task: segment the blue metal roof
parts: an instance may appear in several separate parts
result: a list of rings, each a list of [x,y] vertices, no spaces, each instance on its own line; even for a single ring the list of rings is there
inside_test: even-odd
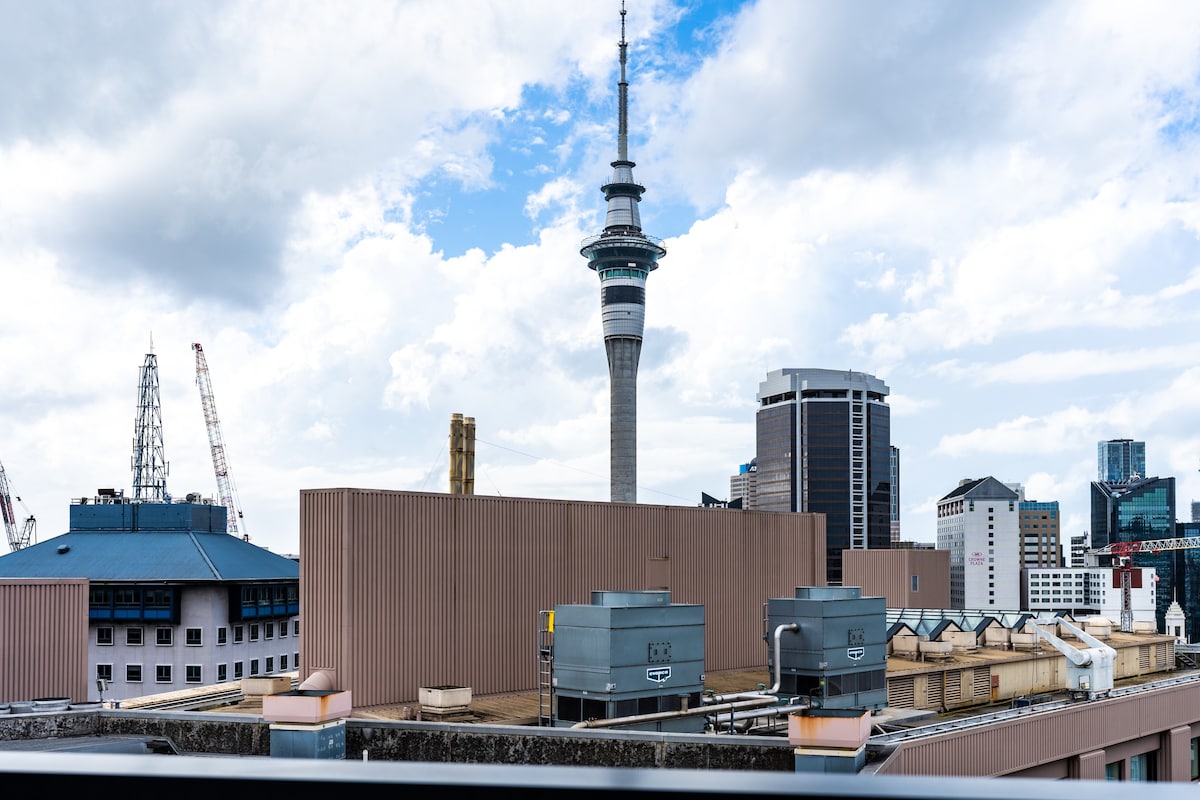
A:
[[[299,563],[224,533],[167,530],[134,532],[73,531],[0,557],[0,577],[33,578],[86,578],[92,581],[202,581],[299,580]]]

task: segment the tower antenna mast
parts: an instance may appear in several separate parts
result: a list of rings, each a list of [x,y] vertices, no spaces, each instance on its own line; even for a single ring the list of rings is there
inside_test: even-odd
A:
[[[133,502],[169,502],[169,496],[166,491],[166,477],[169,472],[169,466],[165,459],[163,442],[159,382],[156,356],[153,351],[153,341],[151,336],[150,352],[146,354],[140,373],[138,406],[133,440],[132,463]]]
[[[607,205],[605,227],[601,233],[582,241],[580,253],[600,278],[603,331],[610,378],[610,489],[612,502],[636,503],[637,419],[637,374],[644,327],[646,278],[666,252],[660,240],[642,232],[638,205],[645,188],[635,181],[632,170],[635,165],[628,157],[628,83],[626,74],[628,45],[625,35],[626,10],[622,2],[619,59],[617,159],[609,164],[613,169],[612,178],[602,186]]]

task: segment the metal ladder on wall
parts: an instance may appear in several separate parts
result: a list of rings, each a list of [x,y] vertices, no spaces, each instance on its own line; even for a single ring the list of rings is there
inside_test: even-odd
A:
[[[538,669],[538,726],[553,726],[554,712],[553,661],[554,613],[551,609],[538,612],[537,657]]]

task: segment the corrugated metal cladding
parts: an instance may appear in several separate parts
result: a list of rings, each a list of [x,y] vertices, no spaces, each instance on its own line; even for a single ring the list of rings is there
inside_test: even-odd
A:
[[[1078,704],[1062,711],[1034,715],[903,743],[879,766],[877,774],[890,775],[1005,776],[1062,761],[1069,761],[1091,752],[1109,750],[1115,753],[1127,742],[1149,736],[1164,737],[1175,728],[1191,726],[1194,735],[1200,735],[1200,705],[1196,698],[1197,686],[1191,684],[1165,688],[1132,696]],[[1160,780],[1187,780],[1187,762],[1170,766],[1171,774],[1160,774]],[[1069,774],[1071,764],[1066,764],[1063,771]]]
[[[0,702],[67,697],[76,702],[87,701],[90,678],[88,660],[88,579],[17,579],[0,579]]]
[[[948,608],[950,604],[949,565],[949,550],[881,549],[877,550],[843,550],[843,583],[862,587],[864,596],[885,596],[889,608]],[[913,589],[913,576],[917,576],[917,589]]]
[[[322,488],[300,492],[302,669],[305,676],[318,667],[335,671],[341,687],[352,689],[356,707],[414,701],[421,686],[462,685],[482,694],[535,690],[537,612],[558,604],[589,603],[592,590],[671,589],[673,602],[705,605],[707,671],[766,666],[766,646],[762,638],[762,605],[769,597],[792,597],[796,586],[824,586],[824,516],[677,507]]]

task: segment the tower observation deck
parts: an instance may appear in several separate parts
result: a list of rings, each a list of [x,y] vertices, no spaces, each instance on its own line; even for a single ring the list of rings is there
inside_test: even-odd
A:
[[[638,205],[646,188],[637,183],[633,175],[634,162],[628,159],[628,132],[625,21],[626,9],[621,7],[621,38],[619,44],[620,78],[618,85],[618,158],[609,165],[613,168],[612,178],[601,187],[607,203],[606,222],[601,234],[584,239],[580,252],[600,278],[603,331],[610,377],[610,478],[612,502],[636,503],[637,420],[637,374],[644,328],[646,279],[667,252],[658,239],[642,232]]]

